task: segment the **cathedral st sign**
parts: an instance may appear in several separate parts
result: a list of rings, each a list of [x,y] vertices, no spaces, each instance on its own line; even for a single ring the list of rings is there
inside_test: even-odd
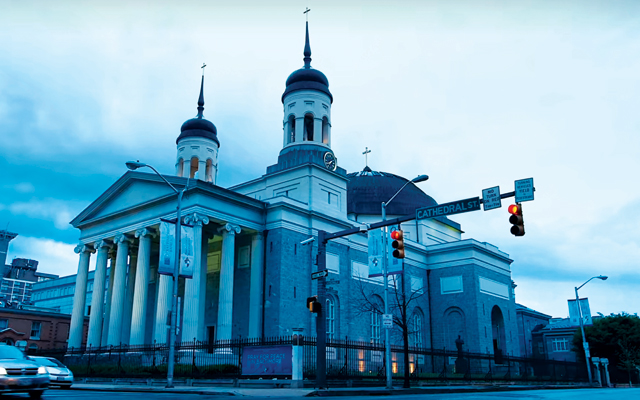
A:
[[[465,199],[430,207],[421,208],[416,210],[416,219],[419,220],[437,217],[480,210],[480,197],[475,197],[473,198]]]

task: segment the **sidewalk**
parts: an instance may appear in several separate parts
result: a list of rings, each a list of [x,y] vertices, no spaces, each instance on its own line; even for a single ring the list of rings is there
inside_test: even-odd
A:
[[[267,388],[204,387],[178,386],[168,390],[162,386],[154,386],[110,384],[80,383],[72,385],[71,390],[126,392],[167,393],[183,393],[225,396],[247,396],[262,397],[266,396],[275,397],[300,397],[317,396],[321,397],[338,396],[374,396],[418,394],[435,394],[508,391],[549,389],[568,389],[589,388],[585,385],[475,385],[459,386],[455,385],[447,386],[425,386],[406,389],[399,387],[389,390],[383,387],[361,388],[332,388],[324,390],[311,389]]]

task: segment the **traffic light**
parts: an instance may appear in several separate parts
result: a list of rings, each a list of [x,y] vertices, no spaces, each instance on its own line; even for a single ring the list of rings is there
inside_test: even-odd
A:
[[[311,296],[313,297],[308,297],[306,301],[307,307],[311,313],[319,313],[320,311],[321,305],[319,301],[318,303],[318,299],[317,296]]]
[[[510,205],[508,210],[511,215],[508,221],[513,225],[510,230],[511,233],[516,236],[524,236],[525,234],[523,218],[522,208],[521,204]]]
[[[403,237],[403,231],[398,229],[391,232],[391,238],[393,239],[392,246],[394,250],[392,254],[395,258],[401,259],[405,258],[404,242]]]

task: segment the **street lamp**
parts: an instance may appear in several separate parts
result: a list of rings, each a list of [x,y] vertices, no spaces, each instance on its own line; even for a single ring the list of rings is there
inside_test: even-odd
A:
[[[384,310],[385,314],[388,314],[388,266],[387,253],[387,237],[386,232],[383,232],[383,255],[382,259],[383,265],[383,273],[384,281],[383,279],[384,291]],[[390,342],[390,336],[389,329],[385,329],[385,353],[386,375],[387,379],[386,384],[387,389],[392,389],[392,376]],[[381,203],[382,220],[386,222],[386,208],[389,203],[394,200],[397,195],[410,183],[414,183],[424,182],[430,178],[426,175],[420,175],[415,178],[407,182],[386,202]]]
[[[576,303],[579,313],[579,319],[582,336],[583,342],[583,346],[585,354],[585,359],[587,367],[588,377],[590,386],[592,383],[592,376],[590,364],[590,356],[589,345],[586,338],[583,324],[583,320],[582,311],[580,306],[579,299],[578,290],[584,286],[589,282],[594,279],[608,280],[607,276],[600,275],[591,278],[584,283],[578,287],[575,287]]]
[[[170,311],[170,316],[169,355],[168,360],[167,383],[166,388],[173,388],[175,343],[177,316],[177,302],[179,269],[181,253],[181,202],[185,191],[187,191],[188,183],[180,192],[152,166],[138,161],[130,161],[126,163],[127,168],[132,171],[143,167],[147,167],[154,171],[158,176],[164,180],[178,196],[177,201],[176,227],[175,258],[173,276],[173,296],[172,307]]]

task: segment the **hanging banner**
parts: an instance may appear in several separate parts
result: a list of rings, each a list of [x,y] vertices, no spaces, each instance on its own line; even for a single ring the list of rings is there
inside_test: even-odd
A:
[[[572,326],[580,326],[580,316],[577,304],[575,299],[569,299],[568,302],[570,322]],[[593,324],[589,305],[588,298],[581,298],[579,302],[582,315],[582,322],[585,326]]]
[[[368,278],[383,276],[382,264],[383,258],[383,228],[378,229],[373,229],[368,231],[368,261],[369,271]]]
[[[175,234],[175,223],[161,219],[160,226],[160,253],[158,273],[165,275],[173,275],[175,263],[175,243],[176,239]],[[189,225],[181,225],[181,244],[180,267],[179,276],[187,278],[192,278],[193,274],[193,264],[195,260],[194,256],[195,252],[195,244],[193,227]]]

